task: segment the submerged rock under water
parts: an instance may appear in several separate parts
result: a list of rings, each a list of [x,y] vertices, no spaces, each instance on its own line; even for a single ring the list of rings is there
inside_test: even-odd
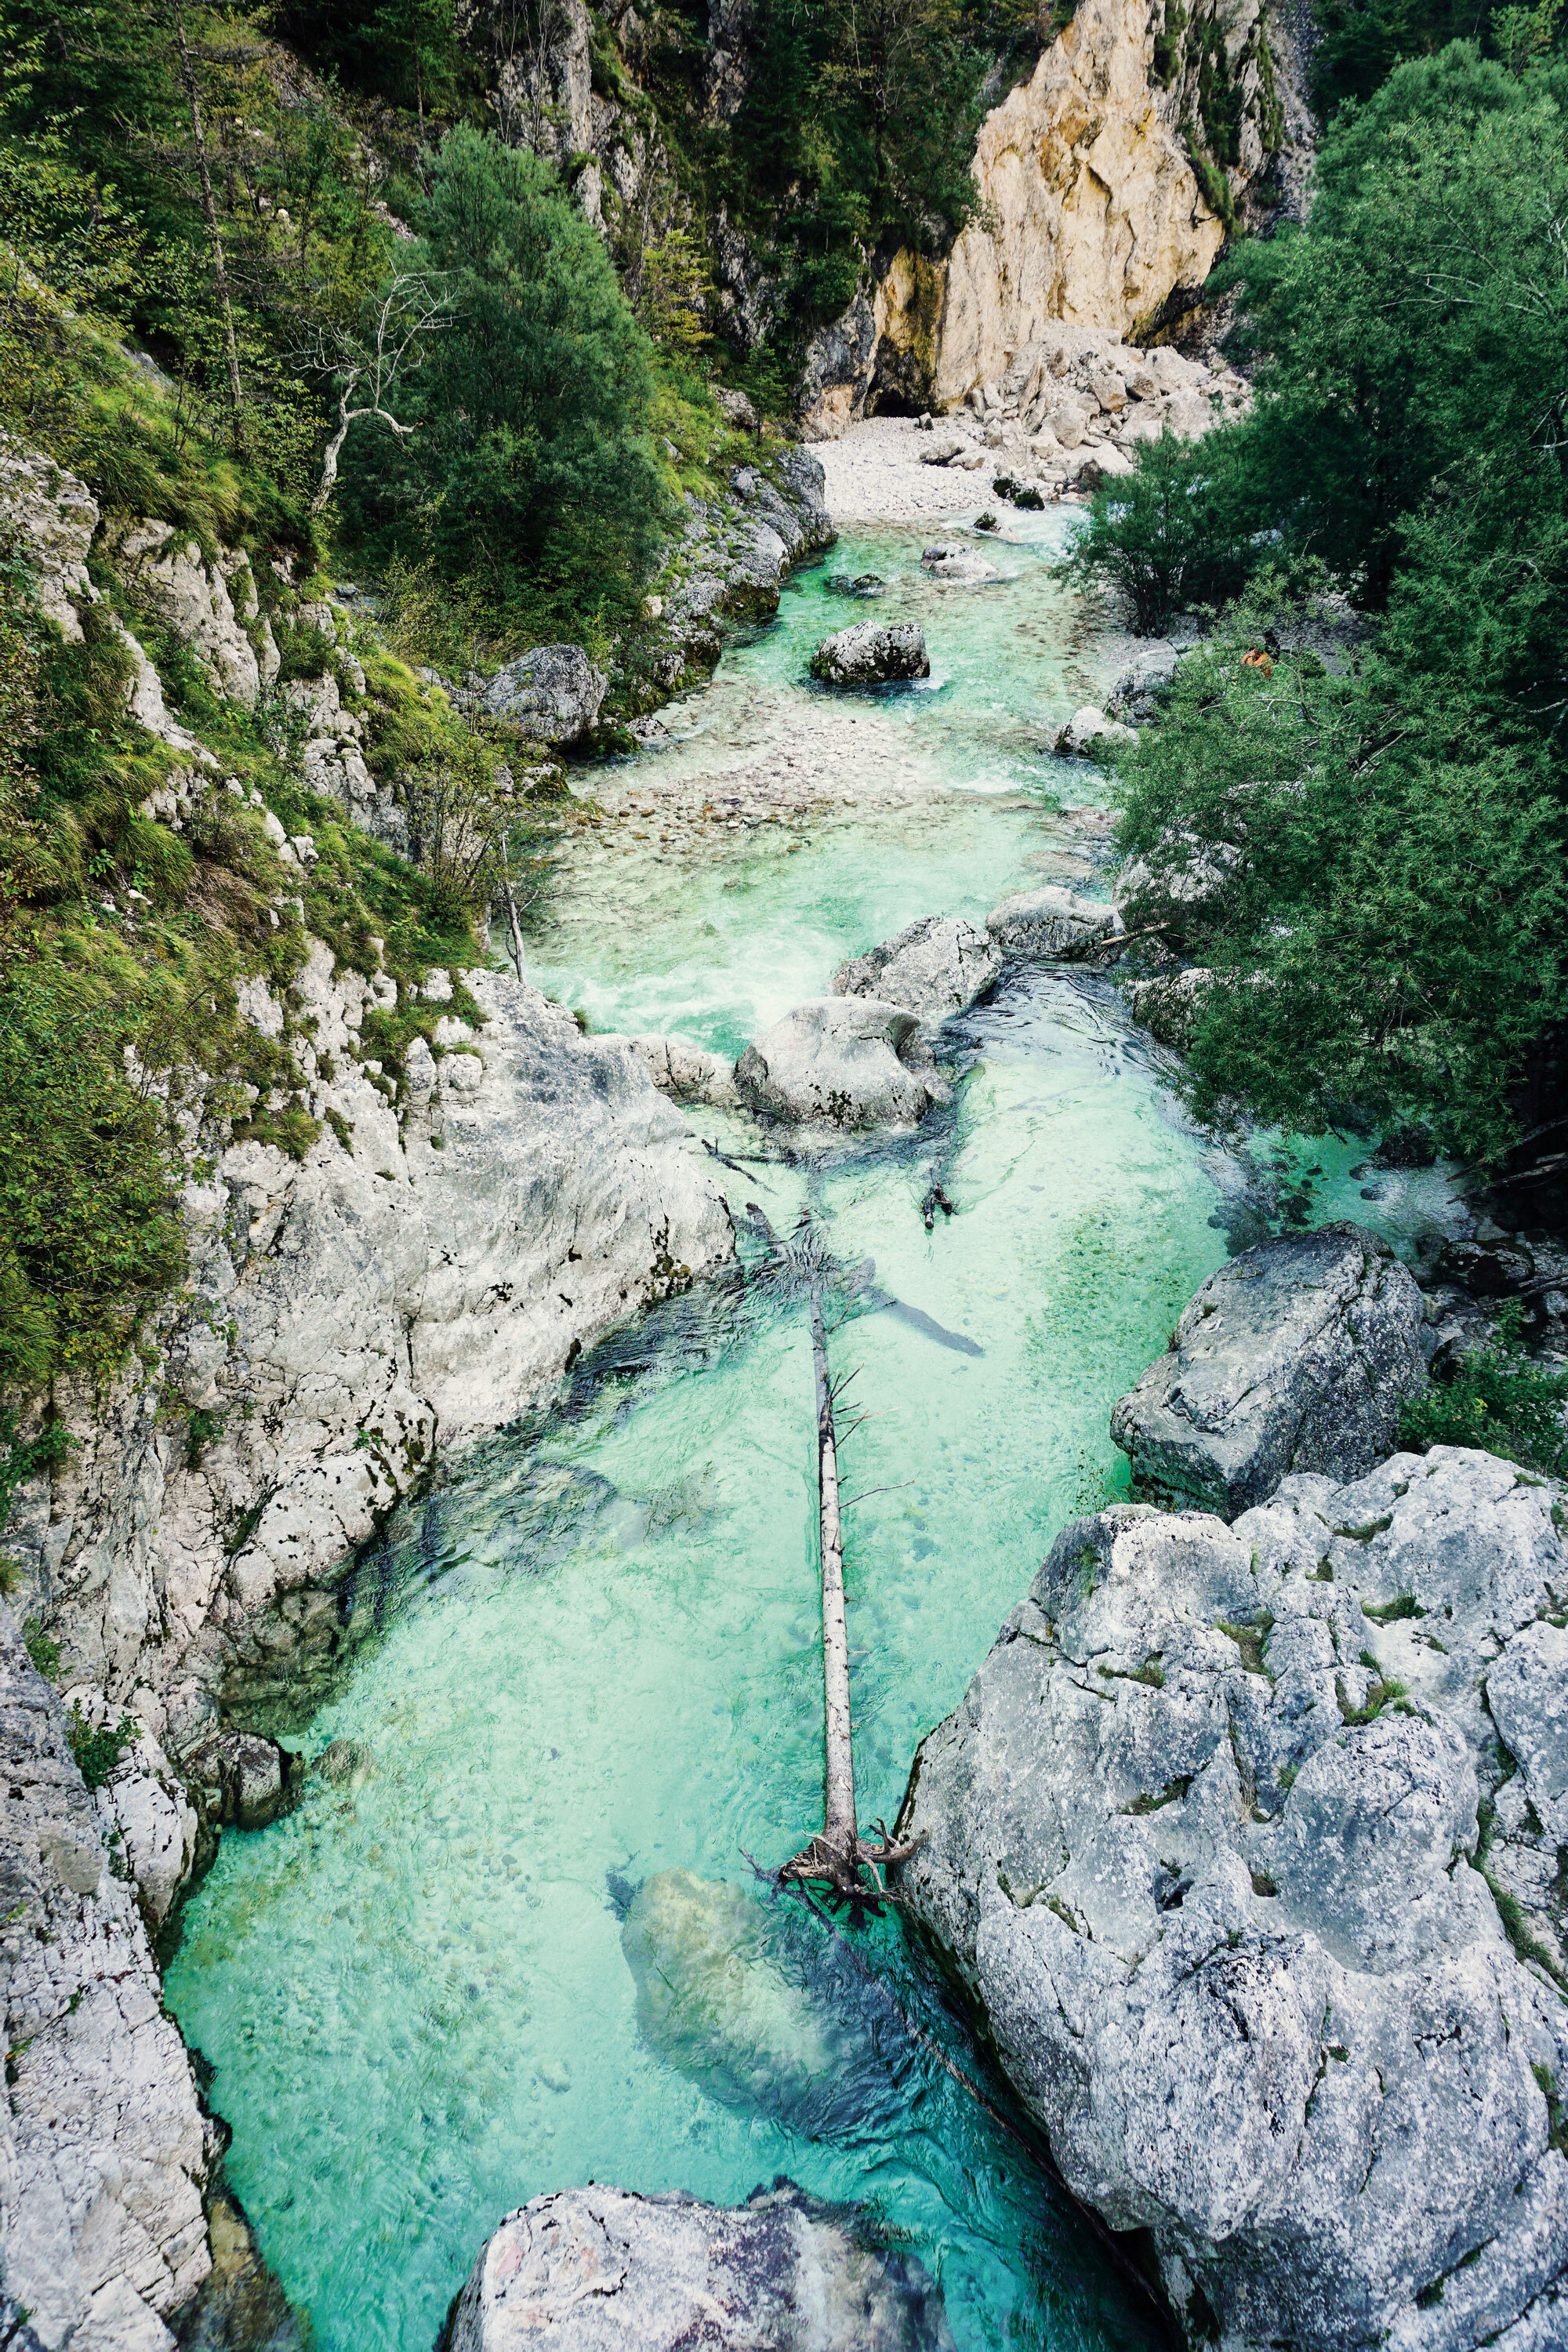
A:
[[[637,1985],[637,2026],[648,2044],[721,2102],[745,2110],[768,2112],[810,2137],[854,2134],[889,2111],[912,2053],[895,2002],[858,1972],[823,1927],[790,1906],[765,1905],[743,1888],[675,1869],[650,1876],[628,1906],[622,1930],[623,1949]]]

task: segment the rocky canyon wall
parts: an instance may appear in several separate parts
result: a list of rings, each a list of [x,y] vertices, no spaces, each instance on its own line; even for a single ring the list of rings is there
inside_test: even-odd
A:
[[[978,384],[1002,377],[1016,354],[1063,324],[1143,341],[1174,288],[1201,286],[1225,241],[1235,205],[1289,135],[1274,55],[1290,55],[1291,35],[1255,0],[1199,0],[1190,14],[1173,0],[1086,0],[1025,81],[989,114],[979,133],[973,166],[981,208],[942,259],[900,252],[875,289],[816,340],[807,359],[801,403],[808,431],[826,436],[891,398],[906,404],[951,409]]]

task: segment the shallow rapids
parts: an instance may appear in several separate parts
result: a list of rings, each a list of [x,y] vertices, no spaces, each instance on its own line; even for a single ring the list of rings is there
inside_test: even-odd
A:
[[[1151,2342],[1143,2315],[1079,2218],[905,2023],[911,2019],[975,2075],[982,2062],[888,1921],[840,1943],[801,1910],[772,1914],[747,1863],[784,1860],[821,1821],[822,1735],[812,1369],[804,1308],[769,1276],[749,1202],[785,1230],[808,1199],[844,1260],[877,1270],[829,1339],[835,1373],[849,1372],[843,1457],[858,1777],[863,1822],[895,1814],[918,1738],[952,1706],[1064,1518],[1117,1490],[1106,1412],[1257,1208],[1248,1173],[1190,1130],[1108,982],[1041,971],[958,1025],[956,1103],[916,1138],[849,1143],[810,1164],[721,1170],[742,1236],[735,1272],[647,1317],[576,1367],[555,1410],[470,1456],[444,1493],[400,1522],[360,1601],[381,1624],[300,1743],[363,1742],[375,1768],[354,1791],[314,1784],[299,1811],[260,1833],[226,1835],[165,1979],[171,2006],[215,2070],[210,2097],[235,2129],[228,2175],[323,2352],[426,2352],[483,2238],[506,2210],[549,2188],[595,2179],[733,2202],[776,2175],[863,2207],[942,2279],[957,2344],[1094,2351]],[[1041,561],[1063,524],[1050,516],[997,560],[1016,575],[995,590],[937,591],[919,574],[917,533],[860,533],[788,593],[779,625],[729,656],[712,687],[667,715],[668,744],[592,780],[605,818],[576,844],[533,941],[539,977],[605,1029],[668,1029],[731,1052],[854,954],[922,912],[981,913],[1005,891],[1056,873],[1090,878],[1100,831],[1059,814],[1095,782],[1041,756],[1050,733],[1096,681]],[[930,690],[837,704],[805,684],[805,655],[823,631],[867,610],[924,621],[934,674]],[[1344,1155],[1320,1160],[1312,1209],[1410,1227],[1425,1211],[1414,1179],[1363,1202]],[[890,589],[869,608],[829,595],[826,575],[876,570]],[[735,1156],[759,1148],[742,1123],[694,1113],[693,1130]],[[920,1208],[935,1172],[954,1209],[928,1233]]]

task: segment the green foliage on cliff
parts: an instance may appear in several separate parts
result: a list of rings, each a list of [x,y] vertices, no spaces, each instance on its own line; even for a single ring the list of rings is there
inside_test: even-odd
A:
[[[1422,1124],[1447,1148],[1479,1161],[1494,1160],[1518,1130],[1513,1092],[1542,1038],[1568,1015],[1568,872],[1563,807],[1549,754],[1538,740],[1504,745],[1477,728],[1475,708],[1440,686],[1413,688],[1400,667],[1373,654],[1338,676],[1313,656],[1246,664],[1282,598],[1266,580],[1257,596],[1179,667],[1166,716],[1122,762],[1121,849],[1177,878],[1162,938],[1213,976],[1198,996],[1184,1079],[1196,1115],[1223,1125],[1241,1109],[1301,1131]]]
[[[1562,0],[1536,0],[1536,5],[1492,5],[1489,0],[1318,0],[1313,14],[1321,37],[1312,58],[1312,94],[1321,111],[1331,115],[1346,101],[1363,102],[1376,93],[1397,64],[1436,57],[1455,41],[1474,42],[1513,72],[1547,55],[1561,39]]]

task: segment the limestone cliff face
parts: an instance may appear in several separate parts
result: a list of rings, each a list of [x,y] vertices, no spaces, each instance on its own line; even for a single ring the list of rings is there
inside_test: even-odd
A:
[[[1202,284],[1224,242],[1233,198],[1256,178],[1283,130],[1261,0],[1197,0],[1190,16],[1178,0],[1082,0],[1072,21],[980,130],[973,168],[982,207],[943,260],[900,252],[872,295],[817,339],[807,364],[803,403],[809,429],[829,435],[889,394],[948,409],[981,383],[1002,377],[1017,352],[1038,341],[1050,325],[1077,325],[1139,341],[1174,287]]]

